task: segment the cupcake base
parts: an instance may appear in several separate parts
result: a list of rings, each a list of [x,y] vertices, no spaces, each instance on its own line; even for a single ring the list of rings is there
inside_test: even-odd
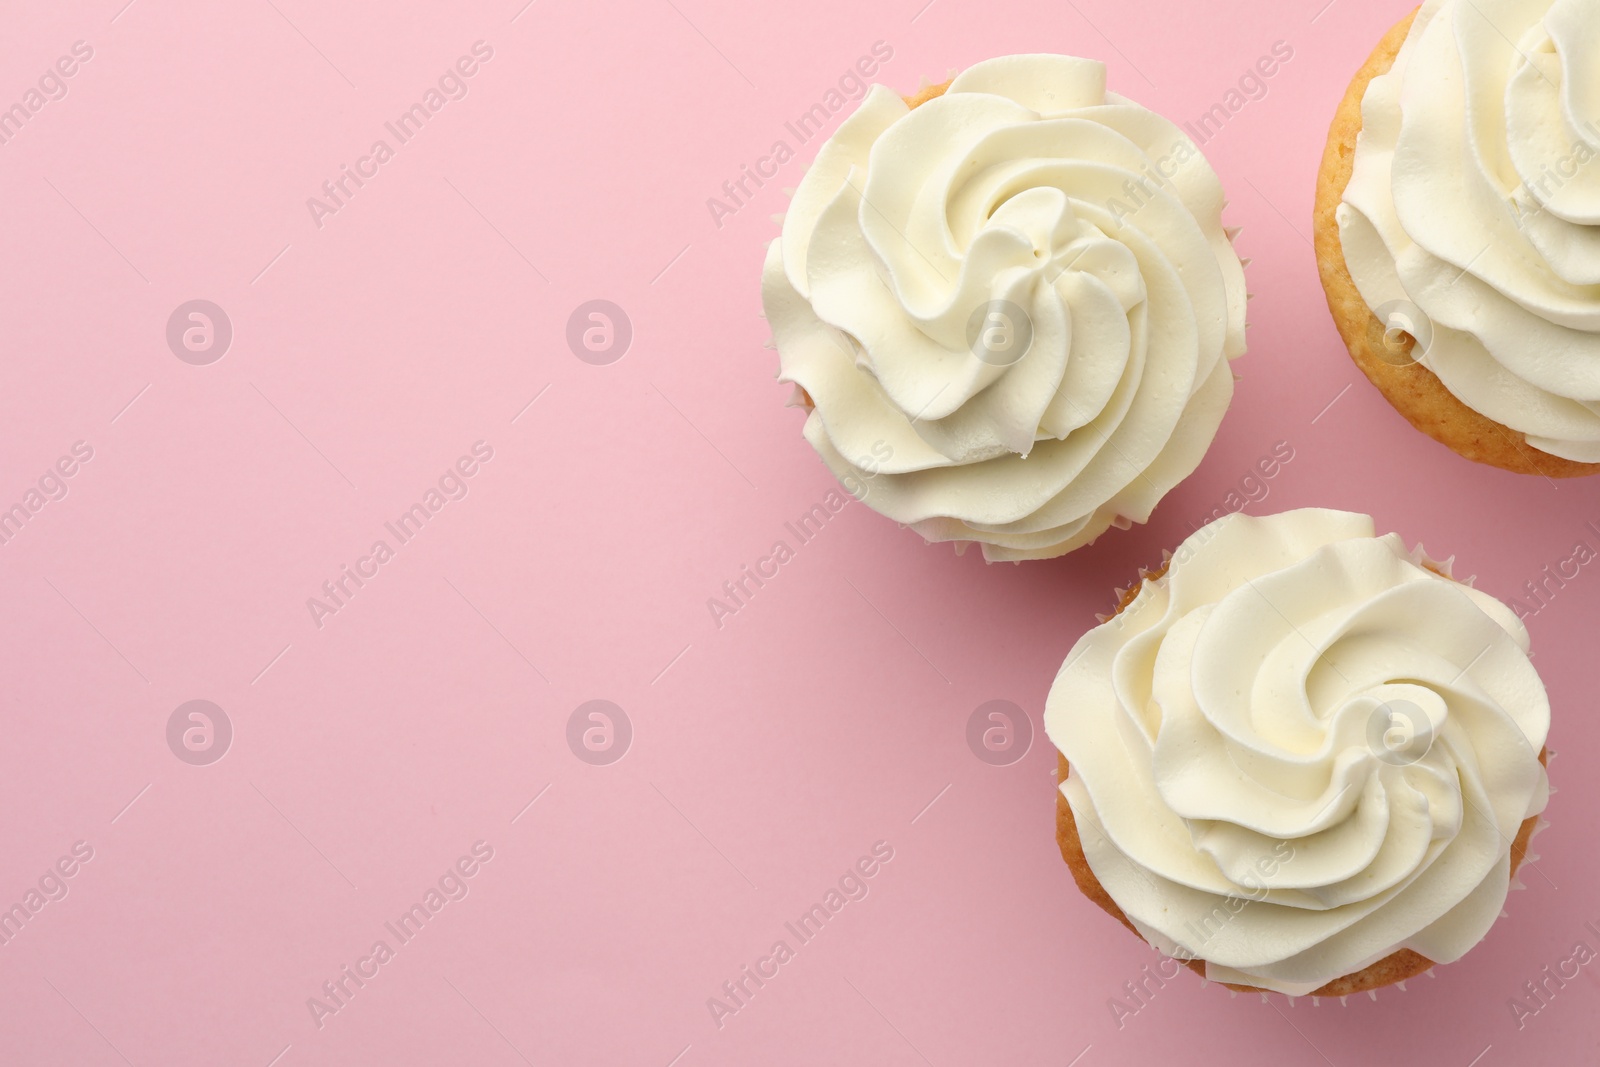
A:
[[[1357,138],[1362,126],[1361,103],[1370,80],[1390,70],[1415,16],[1415,11],[1389,30],[1351,82],[1330,127],[1317,184],[1314,217],[1315,250],[1328,305],[1342,338],[1356,364],[1398,412],[1416,428],[1466,458],[1514,472],[1555,477],[1572,477],[1600,473],[1600,463],[1582,463],[1554,456],[1528,445],[1525,435],[1476,412],[1456,398],[1430,370],[1410,358],[1414,340],[1406,335],[1396,344],[1385,339],[1386,329],[1360,296],[1344,257],[1336,213],[1351,175]]]
[[[913,109],[928,101],[944,94],[954,79],[950,78],[940,84],[923,86],[914,94],[903,98],[908,107]]]
[[[1079,890],[1091,901],[1118,921],[1143,942],[1143,938],[1096,877],[1087,860],[1072,810],[1060,788],[1056,792],[1056,838],[1059,849]],[[1342,997],[1405,981],[1431,969],[1436,964],[1414,951],[1401,948],[1363,969],[1334,979],[1310,993],[1311,997]],[[1513,882],[1528,851],[1529,843],[1540,818],[1535,815],[1524,820],[1511,846],[1511,866],[1509,877]],[[1120,595],[1113,617],[1122,613],[1137,595],[1144,582],[1161,578],[1168,566],[1164,564],[1160,569],[1146,572]],[[1199,958],[1178,961],[1203,978],[1206,974],[1206,962]],[[1066,781],[1071,771],[1069,761],[1058,751],[1058,783]],[[1239,992],[1267,993],[1272,992],[1253,986],[1222,982],[1227,988]],[[1549,749],[1542,749],[1539,757],[1541,764],[1547,763]]]

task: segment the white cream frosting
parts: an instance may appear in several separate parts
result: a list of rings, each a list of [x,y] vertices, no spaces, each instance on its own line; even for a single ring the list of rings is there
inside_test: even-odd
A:
[[[1586,0],[1430,0],[1420,8],[1390,72],[1372,80],[1365,94],[1353,171],[1337,214],[1345,259],[1362,298],[1375,311],[1410,301],[1431,320],[1432,338],[1419,360],[1466,406],[1525,435],[1534,448],[1578,462],[1600,462],[1600,89],[1600,5]]]
[[[1453,962],[1480,941],[1502,909],[1510,878],[1509,849],[1524,819],[1544,810],[1549,786],[1539,758],[1550,722],[1546,691],[1527,657],[1528,632],[1512,611],[1493,597],[1431,571],[1394,533],[1377,538],[1369,516],[1308,508],[1266,517],[1232,514],[1200,529],[1178,549],[1165,576],[1147,581],[1124,611],[1082,637],[1062,668],[1046,701],[1045,730],[1072,768],[1061,788],[1073,812],[1090,868],[1112,898],[1151,945],[1174,957],[1205,959],[1208,977],[1301,996],[1404,947],[1436,962]]]
[[[824,146],[801,183],[764,265],[762,297],[780,357],[780,379],[799,385],[813,404],[803,432],[829,467],[873,508],[936,541],[979,542],[989,560],[1051,557],[1091,542],[1114,523],[1145,522],[1159,499],[1198,465],[1232,397],[1230,361],[1244,351],[1243,269],[1221,222],[1223,191],[1211,167],[1174,124],[1106,90],[1104,65],[1057,55],[1018,55],[982,62],[957,76],[944,94],[912,110],[896,93],[877,85]],[[972,317],[999,300],[1021,311],[1019,334],[994,336],[1019,348],[1029,326],[1032,340],[1019,360],[973,345]]]

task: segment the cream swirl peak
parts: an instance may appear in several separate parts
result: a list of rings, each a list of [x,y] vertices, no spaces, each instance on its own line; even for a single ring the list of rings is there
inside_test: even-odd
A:
[[[1159,499],[1199,464],[1232,397],[1230,360],[1243,353],[1245,292],[1242,266],[1221,221],[1223,189],[1196,147],[1174,124],[1106,90],[1103,64],[1061,55],[1020,55],[985,61],[956,76],[943,94],[915,107],[878,85],[822,148],[802,181],[764,265],[763,300],[780,358],[780,374],[809,412],[803,433],[846,485],[871,485],[863,500],[932,541],[980,542],[987,560],[1052,557],[1089,543],[1112,525],[1146,521]]]
[[[1549,786],[1540,758],[1550,719],[1545,691],[1527,656],[1528,634],[1511,610],[1492,597],[1442,575],[1394,534],[1376,538],[1369,516],[1309,508],[1266,517],[1230,514],[1185,540],[1164,576],[1146,581],[1123,612],[1085,635],[1064,664],[1048,696],[1044,726],[1071,768],[1063,786],[1092,873],[1142,936],[1169,956],[1204,960],[1209,978],[1301,996],[1406,948],[1434,962],[1453,962],[1481,940],[1501,910],[1510,883],[1510,847],[1524,820],[1544,810]]]
[[[1344,256],[1363,301],[1390,325],[1411,330],[1410,304],[1423,311],[1432,334],[1413,350],[1452,395],[1477,412],[1524,435],[1534,449],[1577,462],[1600,462],[1600,164],[1600,7],[1587,0],[1429,0],[1421,6],[1390,71],[1371,80],[1362,102],[1362,124],[1350,179],[1337,213]]]

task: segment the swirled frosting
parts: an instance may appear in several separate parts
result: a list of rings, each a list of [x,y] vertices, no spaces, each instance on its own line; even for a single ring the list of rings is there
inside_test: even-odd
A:
[[[797,191],[763,269],[763,301],[780,357],[780,379],[797,384],[809,412],[803,433],[835,474],[873,508],[936,541],[979,542],[990,560],[1050,557],[1088,543],[1114,523],[1144,522],[1160,498],[1198,465],[1232,397],[1229,360],[1244,352],[1244,272],[1220,220],[1224,199],[1218,179],[1195,147],[1171,122],[1105,90],[1105,69],[1099,62],[1054,55],[1019,55],[982,62],[957,76],[944,94],[913,109],[891,90],[875,85],[820,151]]]
[[[1072,769],[1063,785],[1091,870],[1149,943],[1173,957],[1204,959],[1209,978],[1302,995],[1404,947],[1436,962],[1454,962],[1482,938],[1501,911],[1510,878],[1509,849],[1524,819],[1543,810],[1549,785],[1539,758],[1550,720],[1546,693],[1527,656],[1528,633],[1512,611],[1492,597],[1436,573],[1393,533],[1379,538],[1365,515],[1308,509],[1261,517],[1233,514],[1202,528],[1181,545],[1164,577],[1146,581],[1125,610],[1084,636],[1064,664],[1047,699],[1045,729]]]
[[[1351,176],[1337,215],[1346,262],[1364,301],[1376,312],[1409,300],[1431,320],[1431,343],[1417,346],[1421,361],[1455,397],[1478,412],[1525,435],[1529,444],[1549,454],[1581,462],[1600,462],[1600,162],[1600,6],[1586,0],[1429,0],[1421,7],[1390,71],[1372,80],[1362,101],[1362,124]]]

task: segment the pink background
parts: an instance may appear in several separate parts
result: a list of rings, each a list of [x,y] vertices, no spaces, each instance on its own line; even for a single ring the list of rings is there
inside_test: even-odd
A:
[[[1064,1064],[1527,1063],[1594,1061],[1600,976],[1590,967],[1519,1030],[1506,1003],[1598,921],[1592,673],[1600,578],[1583,570],[1529,623],[1555,712],[1552,825],[1509,915],[1466,960],[1369,1003],[1237,999],[1184,973],[1119,1025],[1107,1001],[1157,957],[1077,894],[1052,842],[1053,755],[1041,732],[1012,766],[983,764],[965,742],[973,708],[1003,698],[1037,718],[1056,667],[1119,586],[1214,510],[1278,441],[1295,452],[1251,511],[1320,504],[1369,511],[1507,598],[1597,534],[1600,482],[1549,483],[1471,465],[1410,430],[1356,373],[1328,321],[1308,241],[1314,176],[1329,116],[1350,75],[1406,5],[1389,0],[1186,3],[825,0],[783,5],[687,0],[312,4],[301,0],[76,0],[9,11],[0,41],[0,103],[10,104],[81,39],[94,55],[0,152],[8,234],[0,251],[0,508],[15,504],[79,440],[94,454],[0,551],[5,733],[0,779],[0,907],[19,900],[79,840],[94,854],[0,951],[0,1062],[7,1064]],[[835,484],[800,436],[758,313],[761,251],[816,142],[719,228],[705,205],[880,40],[894,51],[878,78],[900,91],[997,53],[1053,50],[1105,59],[1113,88],[1184,122],[1209,109],[1279,40],[1294,56],[1204,149],[1227,185],[1255,302],[1235,408],[1202,467],[1141,528],[1046,564],[984,566],[851,504],[719,630],[705,604]],[[467,87],[319,229],[305,203],[479,39],[494,49]],[[719,1028],[706,1005],[879,840],[895,853],[854,901]],[[305,606],[480,439],[494,459],[320,629]],[[306,1001],[360,957],[477,840],[494,851],[452,901],[319,1028]],[[597,697],[623,707],[634,731],[625,759],[600,767],[578,760],[565,737],[573,709]],[[219,362],[190,366],[167,348],[168,316],[197,297],[225,308],[235,336]],[[219,704],[235,731],[225,759],[195,767],[167,747],[168,716],[194,698]],[[613,300],[633,323],[631,348],[610,366],[580,361],[564,340],[575,307]]]

